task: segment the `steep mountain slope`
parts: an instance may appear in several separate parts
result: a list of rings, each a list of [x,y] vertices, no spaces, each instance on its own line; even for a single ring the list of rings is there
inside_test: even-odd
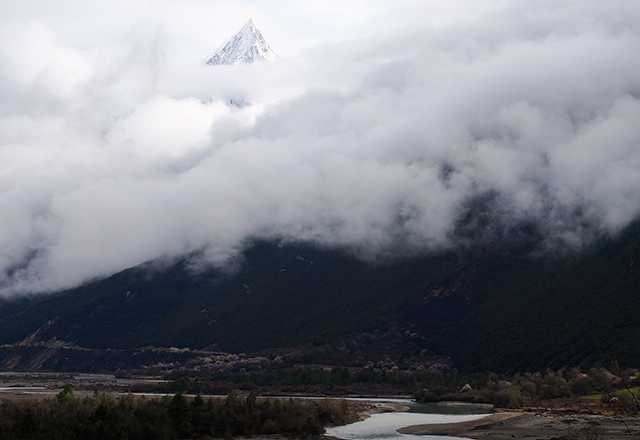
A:
[[[418,323],[422,333],[430,334],[431,349],[452,352],[459,364],[480,370],[538,370],[550,367],[602,364],[610,364],[603,328],[619,361],[628,365],[640,365],[640,352],[635,348],[640,334],[637,311],[640,304],[640,268],[637,263],[640,256],[640,229],[636,223],[616,240],[604,240],[579,257],[552,260],[543,258],[525,258],[504,250],[494,250],[475,261],[458,278],[446,284],[449,294],[436,297],[429,291],[416,308],[408,313],[407,320]]]
[[[640,225],[635,223],[615,240],[603,240],[580,256],[561,258],[531,257],[536,241],[531,237],[518,241],[496,242],[482,248],[460,252],[409,258],[371,266],[341,251],[321,249],[305,244],[281,246],[274,243],[257,242],[244,253],[245,260],[238,271],[230,274],[213,270],[193,274],[186,260],[167,266],[146,265],[126,270],[107,279],[18,306],[0,308],[0,343],[9,344],[19,341],[38,329],[37,340],[62,340],[93,348],[134,348],[148,345],[201,348],[214,344],[217,349],[235,352],[260,350],[313,342],[324,343],[340,336],[393,325],[420,335],[416,350],[424,349],[452,357],[456,368],[470,370],[518,371],[575,365],[589,366],[610,361],[602,331],[603,324],[620,363],[632,366],[640,364],[637,342],[640,338],[637,314],[640,304]]]
[[[232,65],[242,63],[248,64],[258,61],[270,61],[276,59],[277,57],[251,19],[242,28],[222,45],[222,46],[207,57],[204,63],[208,65]]]
[[[407,302],[418,297],[426,285],[445,274],[450,263],[427,264],[423,261],[373,268],[341,252],[321,250],[306,246],[279,246],[267,243],[258,243],[245,253],[245,261],[239,272],[230,275],[213,271],[196,274],[190,273],[184,261],[159,270],[149,266],[133,268],[104,280],[36,301],[29,308],[5,317],[0,324],[1,343],[10,343],[22,338],[50,320],[55,321],[39,336],[43,340],[54,337],[86,347],[117,348],[146,345],[203,347],[216,343],[224,350],[242,351],[296,344],[319,338],[325,338],[372,327],[382,317],[395,314],[402,310]]]

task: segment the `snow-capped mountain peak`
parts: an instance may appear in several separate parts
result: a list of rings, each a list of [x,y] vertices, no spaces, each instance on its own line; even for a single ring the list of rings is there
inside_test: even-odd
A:
[[[260,32],[255,26],[251,18],[236,34],[235,34],[224,43],[220,48],[215,51],[205,59],[204,63],[208,65],[231,65],[243,63],[252,63],[256,61],[274,60],[278,57],[268,44]]]

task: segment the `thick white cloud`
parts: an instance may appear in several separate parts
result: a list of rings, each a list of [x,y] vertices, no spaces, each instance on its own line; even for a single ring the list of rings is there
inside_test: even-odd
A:
[[[258,237],[310,240],[329,246],[348,246],[366,259],[395,252],[437,249],[456,244],[455,224],[473,199],[492,194],[489,217],[502,228],[533,221],[553,242],[578,247],[596,233],[615,233],[640,214],[640,26],[640,11],[635,2],[494,2],[455,2],[449,7],[405,1],[392,8],[385,2],[352,22],[362,31],[356,39],[353,32],[272,63],[216,68],[180,62],[172,53],[182,44],[175,23],[165,16],[161,25],[136,24],[110,45],[94,47],[56,43],[56,33],[39,21],[3,23],[0,32],[0,281],[3,294],[57,290],[156,258],[203,250],[211,263],[222,264],[237,253],[247,239]],[[176,3],[163,2],[160,11],[175,11]],[[355,11],[365,8],[356,0],[347,5]],[[301,17],[304,11],[294,9],[289,15]],[[319,20],[329,21],[330,10]]]

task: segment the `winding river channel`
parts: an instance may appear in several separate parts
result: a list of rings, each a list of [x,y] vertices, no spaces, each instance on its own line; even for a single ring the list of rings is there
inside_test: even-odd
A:
[[[374,401],[378,403],[386,403],[400,405],[409,407],[409,411],[403,412],[390,412],[374,414],[366,420],[347,425],[327,429],[326,435],[348,440],[374,440],[378,439],[393,440],[443,440],[442,436],[413,435],[399,434],[396,429],[408,426],[435,423],[449,423],[460,422],[479,419],[491,413],[491,408],[486,406],[458,404],[419,404],[407,399],[380,399]],[[445,437],[450,440],[457,437]]]

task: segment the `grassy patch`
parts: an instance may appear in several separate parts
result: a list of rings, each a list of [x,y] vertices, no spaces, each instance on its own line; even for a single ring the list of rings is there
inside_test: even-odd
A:
[[[620,389],[608,394],[596,394],[588,396],[583,397],[583,399],[591,401],[603,401],[603,398],[617,397],[620,401],[631,402],[633,398],[630,392],[626,389]],[[636,397],[640,395],[640,387],[635,387],[630,389]]]

